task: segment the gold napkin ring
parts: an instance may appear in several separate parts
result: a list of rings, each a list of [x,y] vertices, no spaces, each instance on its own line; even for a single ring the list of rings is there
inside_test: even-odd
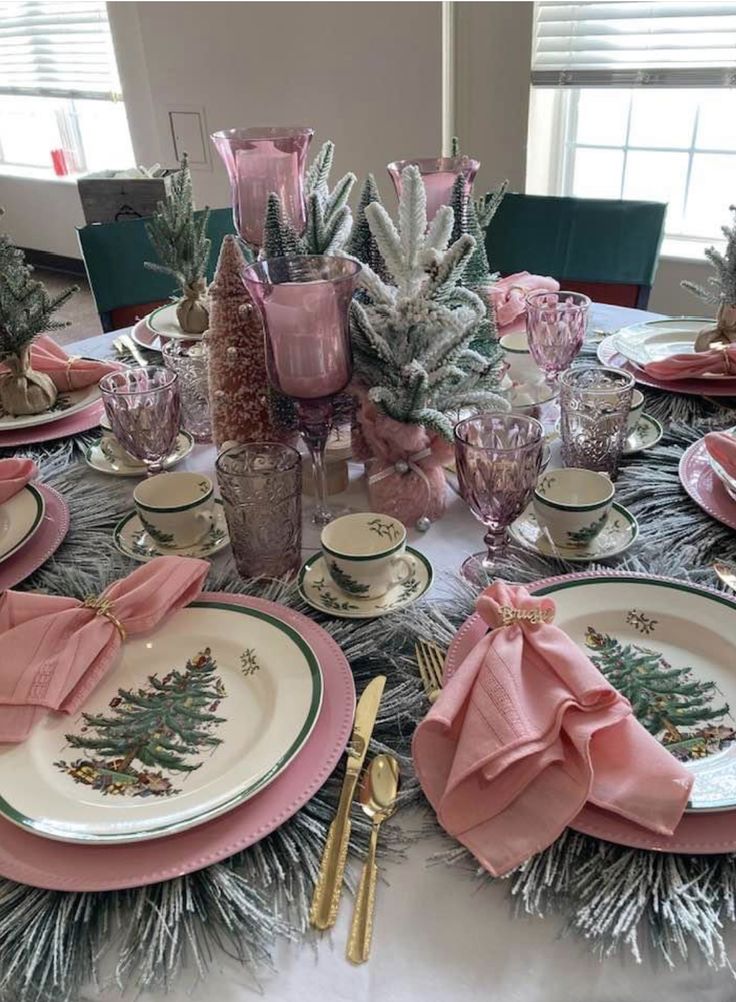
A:
[[[499,609],[502,620],[502,626],[505,627],[517,622],[523,621],[535,624],[552,622],[554,618],[554,613],[552,609],[546,608],[520,609],[510,606],[503,605]]]
[[[87,608],[95,611],[96,615],[105,617],[112,623],[117,630],[122,641],[126,641],[127,633],[124,627],[114,613],[114,606],[110,599],[103,596],[98,596],[89,595],[84,600],[82,604],[82,608]]]
[[[71,369],[73,364],[81,360],[81,356],[69,356],[66,362],[66,366],[65,373],[69,391],[73,392],[73,387],[71,375]]]

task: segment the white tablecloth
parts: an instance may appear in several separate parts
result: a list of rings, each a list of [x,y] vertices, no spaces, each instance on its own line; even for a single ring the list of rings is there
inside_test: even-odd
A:
[[[439,839],[422,839],[411,847],[404,862],[384,867],[385,883],[379,886],[372,958],[368,964],[355,969],[343,958],[352,903],[346,895],[334,932],[305,944],[282,944],[275,955],[275,973],[262,977],[261,988],[268,1002],[447,1002],[481,1000],[488,1002],[640,1002],[656,994],[669,1002],[732,1002],[736,997],[736,981],[726,972],[713,972],[698,958],[669,971],[660,959],[647,956],[640,966],[628,956],[599,961],[579,936],[563,937],[564,921],[554,918],[513,918],[504,883],[478,888],[470,875],[442,864],[428,865],[428,858],[446,844]],[[442,594],[442,572],[455,571],[468,553],[482,548],[482,530],[459,497],[452,496],[446,516],[425,535],[412,531],[411,543],[429,556],[439,577],[434,593]],[[205,981],[191,989],[194,972],[184,974],[172,997],[200,1002],[242,1002],[253,997],[248,977],[236,962],[219,956]],[[640,311],[596,305],[592,325],[608,331],[644,318]],[[212,473],[212,448],[197,447],[187,461],[188,467]],[[102,354],[110,336],[77,344],[77,353]],[[357,507],[366,507],[362,483],[355,481],[345,499]],[[421,825],[419,811],[406,813],[399,818],[406,829]],[[120,997],[116,991],[86,992],[87,997],[110,1002]],[[165,992],[146,994],[144,999],[164,1002]],[[736,947],[736,932],[729,930],[729,943]]]

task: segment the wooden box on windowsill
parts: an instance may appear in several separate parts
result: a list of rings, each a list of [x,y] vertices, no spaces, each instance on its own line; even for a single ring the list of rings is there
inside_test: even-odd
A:
[[[101,172],[96,176],[79,177],[77,184],[86,223],[108,223],[150,216],[156,211],[157,203],[165,198],[169,192],[172,178],[178,170],[167,170],[159,177],[106,177],[99,174],[114,174],[114,172]]]

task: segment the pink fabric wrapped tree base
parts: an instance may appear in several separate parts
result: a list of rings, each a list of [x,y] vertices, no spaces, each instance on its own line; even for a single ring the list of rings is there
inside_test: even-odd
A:
[[[452,446],[440,436],[429,432],[423,426],[401,423],[381,413],[362,390],[354,390],[359,402],[356,428],[353,433],[353,449],[355,458],[365,461],[371,510],[397,518],[409,528],[425,517],[434,523],[445,513],[447,501],[447,484],[443,466],[453,457]]]

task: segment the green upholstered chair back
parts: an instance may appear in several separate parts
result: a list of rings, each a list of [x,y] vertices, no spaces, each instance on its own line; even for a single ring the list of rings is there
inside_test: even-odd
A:
[[[666,204],[654,202],[588,199],[511,193],[506,195],[487,231],[486,244],[491,269],[507,275],[522,271],[551,276],[559,280],[564,288],[584,292],[599,300],[620,305],[645,307],[654,278],[663,233]]]
[[[156,261],[156,256],[145,229],[146,219],[142,218],[106,224],[93,224],[78,228],[78,237],[89,281],[104,331],[128,325],[169,299],[175,289],[174,279],[145,268],[144,261]],[[212,241],[208,270],[208,280],[212,279],[222,241],[225,235],[234,232],[231,208],[210,210],[207,233]]]

